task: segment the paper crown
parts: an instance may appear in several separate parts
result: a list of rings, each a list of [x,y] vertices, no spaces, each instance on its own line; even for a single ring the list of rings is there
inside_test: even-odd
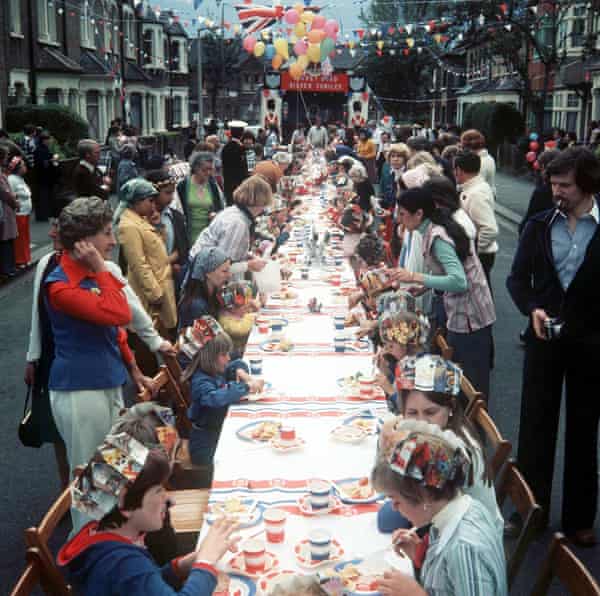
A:
[[[194,320],[193,325],[185,328],[181,331],[178,339],[179,351],[191,359],[195,356],[197,352],[205,346],[209,342],[215,338],[219,333],[223,333],[223,329],[215,319],[209,315],[206,315]]]
[[[370,296],[376,295],[390,288],[392,283],[390,272],[385,268],[379,268],[366,271],[362,274],[361,274],[359,282],[364,291]]]
[[[135,480],[145,464],[149,451],[145,446],[126,433],[121,433],[116,435],[108,435],[91,460],[71,490],[73,506],[90,517],[97,520],[101,519],[113,509],[118,504],[121,491],[131,482]]]
[[[248,305],[255,298],[257,293],[256,288],[251,282],[245,281],[234,281],[225,286],[218,296],[219,303],[225,308],[229,309]]]
[[[445,486],[447,482],[455,479],[460,472],[465,479],[468,474],[470,463],[468,452],[464,444],[456,434],[448,430],[443,430],[437,425],[415,420],[404,420],[399,422],[395,429],[397,441],[387,461],[391,469],[399,475],[411,478],[426,486],[441,489]]]
[[[406,356],[398,362],[395,373],[395,380],[396,388],[399,392],[403,390],[417,390],[425,392],[433,392],[456,396],[460,391],[460,386],[462,375],[462,371],[456,364],[437,355],[427,354],[416,356]]]
[[[419,313],[405,311],[403,312],[384,312],[379,319],[379,330],[380,336],[383,342],[391,342],[406,346],[422,346],[426,345],[429,335],[430,329],[430,324],[427,318]]]
[[[395,291],[388,291],[378,296],[377,303],[377,310],[380,315],[389,314],[393,314],[401,312],[417,313],[416,299],[411,293],[401,290],[397,290]]]

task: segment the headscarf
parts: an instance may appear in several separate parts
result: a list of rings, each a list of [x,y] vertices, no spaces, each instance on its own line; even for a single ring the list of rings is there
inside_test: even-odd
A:
[[[212,247],[200,251],[195,257],[191,267],[191,278],[197,280],[202,280],[206,279],[206,275],[214,271],[229,259],[226,253],[219,247]]]
[[[159,192],[151,182],[143,178],[137,177],[126,182],[119,191],[119,204],[115,212],[113,219],[113,224],[117,225],[124,210],[131,207],[135,204],[149,197],[155,197],[159,195]]]

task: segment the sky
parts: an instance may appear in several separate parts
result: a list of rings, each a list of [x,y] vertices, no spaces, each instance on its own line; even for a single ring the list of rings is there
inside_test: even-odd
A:
[[[368,0],[324,0],[313,3],[324,7],[322,14],[328,18],[337,19],[344,33],[349,33],[354,29],[361,26],[358,16],[360,11],[360,1],[364,2],[365,9],[368,5]],[[215,0],[204,0],[198,11],[193,9],[193,0],[150,0],[150,6],[159,6],[164,9],[174,9],[181,19],[190,21],[198,16],[210,17],[216,20],[220,17]],[[225,20],[234,23],[238,22],[235,10],[232,6],[236,4],[242,4],[244,0],[225,0],[224,15]],[[273,0],[254,0],[254,4],[272,6]],[[288,2],[282,1],[283,6],[293,6],[299,0],[292,0]]]

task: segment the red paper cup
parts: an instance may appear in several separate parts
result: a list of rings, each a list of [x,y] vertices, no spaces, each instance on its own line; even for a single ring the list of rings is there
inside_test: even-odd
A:
[[[287,516],[284,510],[274,508],[268,508],[263,515],[265,525],[267,541],[270,543],[283,543],[285,536],[285,524]]]
[[[360,379],[359,382],[359,387],[360,395],[365,397],[369,397],[373,395],[374,390],[373,383],[373,379]]]
[[[253,574],[263,572],[265,568],[266,549],[264,541],[253,539],[245,542],[243,546],[243,552],[245,564],[245,568],[247,572]]]
[[[266,319],[261,318],[257,318],[256,321],[258,328],[258,332],[262,334],[267,334],[269,331],[269,321]]]
[[[294,441],[296,438],[296,433],[294,428],[288,427],[281,427],[280,432],[280,439],[283,441]]]

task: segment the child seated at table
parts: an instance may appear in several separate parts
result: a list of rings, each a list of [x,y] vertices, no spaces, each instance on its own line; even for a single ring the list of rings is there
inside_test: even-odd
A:
[[[263,390],[264,381],[251,377],[246,364],[241,360],[230,361],[230,353],[233,348],[232,340],[214,318],[207,315],[193,321],[194,325],[181,331],[179,342],[180,348],[191,360],[182,377],[182,381],[190,381],[192,403],[187,413],[192,423],[189,446],[192,462],[197,465],[211,465],[213,459],[222,426],[230,404],[238,403],[249,393],[257,393]]]
[[[210,596],[217,585],[217,572],[215,565],[228,549],[234,548],[237,539],[231,536],[236,526],[232,520],[221,519],[215,522],[196,551],[170,561],[162,567],[157,566],[146,548],[142,546],[141,539],[146,533],[160,530],[167,514],[168,500],[164,486],[171,472],[170,460],[163,449],[155,447],[148,448],[125,433],[107,436],[80,477],[72,493],[74,506],[94,520],[84,526],[59,552],[57,559],[59,566],[64,567],[74,587],[74,593],[90,596],[109,596],[117,594],[132,596],[169,596],[177,594],[185,596]],[[174,588],[182,583],[183,587],[179,592]]]
[[[222,310],[219,315],[218,320],[223,329],[232,340],[235,355],[243,355],[247,342],[255,320],[255,313],[260,307],[260,302],[257,296],[257,288],[249,282],[241,280],[228,283],[217,296],[217,300]]]

